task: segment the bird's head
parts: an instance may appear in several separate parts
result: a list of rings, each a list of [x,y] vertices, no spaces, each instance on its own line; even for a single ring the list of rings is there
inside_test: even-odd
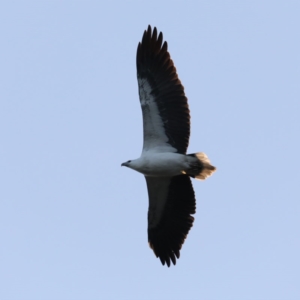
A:
[[[128,161],[121,164],[121,166],[131,167],[130,166],[132,161],[130,160],[128,160]]]

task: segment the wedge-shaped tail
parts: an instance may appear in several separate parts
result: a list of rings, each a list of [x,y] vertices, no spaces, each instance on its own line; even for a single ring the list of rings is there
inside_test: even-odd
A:
[[[190,161],[190,167],[185,173],[190,176],[197,179],[204,180],[208,177],[212,175],[216,170],[216,168],[210,164],[210,161],[205,153],[199,152],[200,153],[189,154],[188,156],[195,158]]]

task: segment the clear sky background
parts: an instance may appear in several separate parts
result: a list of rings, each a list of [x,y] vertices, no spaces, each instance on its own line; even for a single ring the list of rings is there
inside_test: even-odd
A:
[[[0,299],[37,300],[70,299],[161,299],[165,300],[200,299],[300,299],[300,91],[300,1],[263,1],[138,1],[2,1],[0,12],[0,284]],[[136,47],[149,23],[163,32],[190,104],[192,124],[189,153],[204,151],[219,170],[205,182],[193,181],[197,202],[196,221],[181,251],[181,257],[175,267],[164,268],[147,245],[147,216],[148,198],[145,180],[139,173],[120,166],[122,162],[139,157],[142,147],[142,116],[138,97],[135,61]]]

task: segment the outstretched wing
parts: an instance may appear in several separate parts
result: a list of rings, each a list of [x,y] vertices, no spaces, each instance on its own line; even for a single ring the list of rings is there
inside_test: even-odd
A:
[[[195,214],[196,208],[196,202],[193,188],[189,177],[185,175],[181,175],[173,177],[145,177],[147,183],[149,199],[148,222],[148,241],[156,256],[159,257],[163,265],[166,263],[169,267],[171,263],[176,264],[176,258],[178,259],[180,255],[180,250],[189,231],[193,224],[194,218],[190,215]]]
[[[189,143],[190,127],[190,117],[187,99],[184,92],[184,88],[179,80],[175,67],[168,51],[167,41],[163,42],[163,36],[161,31],[157,37],[157,29],[154,27],[153,33],[150,24],[148,28],[144,33],[141,43],[138,44],[136,61],[137,65],[137,75],[139,90],[139,94],[143,115],[144,140],[143,151],[170,152],[177,152],[185,155]]]

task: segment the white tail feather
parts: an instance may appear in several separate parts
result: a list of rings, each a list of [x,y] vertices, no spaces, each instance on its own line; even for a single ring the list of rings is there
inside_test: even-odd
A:
[[[201,152],[197,153],[188,155],[194,157],[194,159],[190,166],[192,168],[187,171],[188,172],[186,173],[193,177],[197,179],[204,180],[208,177],[212,175],[216,170],[216,168],[210,164],[210,161],[205,153]]]
[[[197,179],[204,180],[208,177],[212,175],[216,170],[216,168],[210,164],[210,161],[205,153],[201,152],[195,154],[199,161],[203,164],[203,168],[201,172],[197,175],[194,177]]]

